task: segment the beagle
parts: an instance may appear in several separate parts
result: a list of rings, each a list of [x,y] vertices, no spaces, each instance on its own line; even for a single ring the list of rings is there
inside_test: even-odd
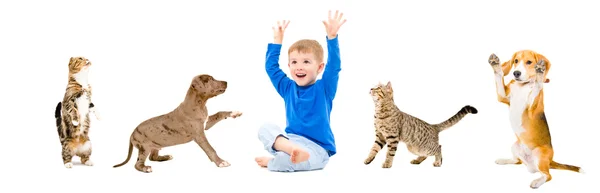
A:
[[[495,163],[500,165],[513,164],[519,164],[523,163],[531,173],[541,172],[541,177],[532,181],[529,187],[536,189],[553,178],[548,170],[555,169],[568,170],[583,173],[581,167],[558,163],[552,160],[554,155],[549,128],[544,112],[543,93],[543,84],[549,82],[546,76],[550,68],[551,64],[543,55],[530,50],[522,50],[513,54],[512,59],[500,65],[500,60],[494,53],[490,56],[488,61],[494,70],[498,101],[509,105],[509,118],[512,129],[517,138],[512,147],[513,158],[509,159],[497,159]],[[508,75],[512,69],[513,78],[509,83],[505,85],[504,80],[504,76]]]

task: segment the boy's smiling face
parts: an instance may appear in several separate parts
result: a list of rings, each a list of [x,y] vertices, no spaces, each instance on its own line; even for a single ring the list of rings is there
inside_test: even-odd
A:
[[[294,51],[289,53],[289,60],[288,65],[290,69],[290,74],[297,85],[302,86],[306,86],[315,83],[318,75],[322,72],[324,65],[322,61],[317,60],[312,52],[302,52]]]

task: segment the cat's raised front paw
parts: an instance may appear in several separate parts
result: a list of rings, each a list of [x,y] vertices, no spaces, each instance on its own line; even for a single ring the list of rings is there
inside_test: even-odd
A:
[[[236,118],[242,115],[242,112],[238,111],[233,111],[230,113],[230,117],[232,118]]]

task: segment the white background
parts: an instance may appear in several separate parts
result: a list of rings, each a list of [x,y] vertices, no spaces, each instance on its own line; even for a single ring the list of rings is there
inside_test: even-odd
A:
[[[524,166],[497,166],[494,159],[511,157],[510,148],[515,139],[508,122],[508,107],[496,101],[493,72],[487,61],[489,54],[496,53],[504,62],[517,50],[532,49],[545,55],[553,64],[549,73],[550,83],[544,85],[546,114],[550,125],[556,161],[585,167],[587,174],[552,170],[553,179],[538,190],[544,192],[598,192],[593,180],[597,178],[597,100],[600,96],[595,93],[599,49],[598,6],[580,1],[561,3],[541,1],[427,1],[391,3],[387,1],[219,1],[212,2],[183,1],[21,1],[0,2],[0,75],[2,88],[1,163],[2,188],[16,188],[12,193],[33,190],[92,192],[118,191],[171,192],[212,192],[229,190],[315,192],[357,190],[362,192],[380,190],[395,192],[473,190],[488,192],[530,192],[529,185],[540,174],[529,174]],[[257,129],[265,120],[285,125],[283,100],[277,95],[265,72],[264,66],[267,43],[272,42],[271,26],[279,19],[292,20],[285,36],[281,59],[282,69],[287,73],[287,47],[300,38],[316,39],[326,47],[324,21],[329,9],[341,9],[348,20],[338,33],[343,67],[332,114],[332,124],[339,152],[322,172],[272,173],[257,166],[253,157],[267,155],[257,137]],[[209,140],[220,156],[232,164],[229,168],[216,168],[195,143],[166,148],[160,153],[174,155],[174,160],[160,163],[147,161],[154,171],[148,175],[133,169],[137,150],[128,164],[114,170],[112,166],[125,160],[130,133],[145,119],[172,111],[183,99],[192,77],[203,72],[230,83],[226,93],[209,101],[209,111],[238,110],[244,113],[241,118],[224,120],[207,132]],[[385,150],[367,167],[363,163],[374,141],[373,104],[367,90],[377,81],[392,81],[397,104],[402,110],[432,123],[442,122],[465,105],[474,105],[480,114],[466,116],[459,124],[441,134],[444,159],[442,168],[433,168],[433,157],[417,166],[408,163],[416,157],[400,147],[392,169],[382,169]],[[93,99],[104,120],[93,122],[90,134],[93,144],[93,168],[77,164],[71,169],[64,169],[53,116],[55,105],[62,99],[67,82],[68,62],[71,56],[85,56],[93,62],[89,79],[93,87]]]

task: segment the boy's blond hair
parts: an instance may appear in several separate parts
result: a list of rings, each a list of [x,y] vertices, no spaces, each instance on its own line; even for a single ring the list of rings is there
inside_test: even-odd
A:
[[[309,39],[303,39],[297,41],[293,44],[292,44],[288,50],[288,55],[292,52],[296,51],[300,53],[313,53],[318,63],[323,62],[324,53],[323,48],[318,41]]]

